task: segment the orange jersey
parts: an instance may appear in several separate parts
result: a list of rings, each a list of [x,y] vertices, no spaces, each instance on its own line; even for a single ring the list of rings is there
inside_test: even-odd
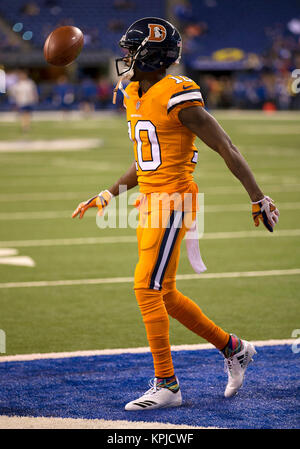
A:
[[[197,105],[204,106],[199,86],[192,80],[184,76],[168,75],[155,84],[143,95],[139,97],[139,82],[130,82],[125,91],[129,98],[124,95],[124,104],[126,108],[129,131],[129,135],[134,144],[134,150],[138,180],[141,192],[146,194],[154,192],[186,192],[193,180],[193,173],[197,160],[198,154],[197,149],[194,145],[195,135],[181,123],[178,117],[178,113],[181,109]]]

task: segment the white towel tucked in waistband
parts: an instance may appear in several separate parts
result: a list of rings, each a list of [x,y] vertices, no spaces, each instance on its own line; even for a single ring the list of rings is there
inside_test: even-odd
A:
[[[186,245],[189,261],[192,267],[196,273],[201,273],[207,270],[207,269],[203,261],[200,252],[198,235],[197,222],[195,219],[190,229],[187,232],[185,237]]]

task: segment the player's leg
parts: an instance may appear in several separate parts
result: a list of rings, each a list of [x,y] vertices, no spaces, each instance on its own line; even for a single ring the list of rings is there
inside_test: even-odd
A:
[[[168,314],[177,320],[190,330],[214,345],[217,349],[222,350],[226,347],[230,338],[230,335],[217,325],[204,314],[199,306],[193,301],[175,288],[165,293],[163,297]]]
[[[184,219],[181,235],[181,239],[178,239],[175,243],[174,250],[170,257],[165,273],[162,285],[162,290],[163,298],[168,314],[179,321],[186,327],[195,333],[208,341],[221,350],[226,346],[230,338],[230,335],[218,326],[205,315],[196,303],[176,289],[176,273],[178,268],[180,253],[180,247],[181,241],[185,234],[187,229],[191,224],[194,218],[194,214],[186,213]]]
[[[228,382],[224,393],[225,397],[230,397],[237,393],[238,389],[242,386],[245,372],[246,369],[256,351],[253,345],[245,340],[242,340],[234,335],[230,335],[218,326],[205,315],[197,304],[176,289],[174,283],[169,284],[169,290],[165,290],[163,298],[169,315],[176,319],[189,329],[211,343],[222,352],[225,358],[225,364],[228,374]]]
[[[225,392],[225,396],[229,397],[235,394],[242,385],[245,371],[255,352],[255,349],[252,344],[233,335],[231,335],[218,326],[203,313],[201,309],[196,303],[176,289],[176,282],[175,278],[179,261],[181,239],[178,239],[165,272],[162,289],[163,299],[165,303],[168,314],[176,319],[186,327],[212,344],[223,353],[228,374],[228,383]],[[184,229],[181,235],[181,238],[184,234]]]
[[[153,227],[154,218],[157,212],[149,213],[147,220],[146,227],[138,230],[139,250],[139,261],[136,267],[135,274],[135,293],[143,318],[151,351],[153,356],[155,376],[164,378],[172,376],[174,373],[170,349],[169,338],[169,318],[163,299],[162,290],[165,275],[173,259],[179,260],[180,244],[184,236],[185,232],[183,224],[183,214],[178,211],[172,211],[167,213],[164,217],[160,216],[160,220],[159,226]]]
[[[182,400],[178,380],[175,376],[169,340],[169,319],[161,291],[164,275],[169,261],[174,251],[178,250],[184,233],[181,226],[182,214],[172,211],[167,218],[168,222],[166,226],[161,226],[154,228],[149,225],[143,228],[138,228],[137,233],[139,245],[139,260],[135,272],[135,293],[142,315],[150,348],[153,358],[155,374],[155,380],[153,386],[142,396],[126,405],[126,410],[135,410],[153,408],[172,407],[181,405]]]

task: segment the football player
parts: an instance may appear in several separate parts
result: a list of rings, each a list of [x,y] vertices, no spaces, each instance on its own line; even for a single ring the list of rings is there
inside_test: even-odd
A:
[[[118,86],[123,91],[129,129],[129,135],[134,144],[135,161],[124,175],[111,187],[79,205],[72,215],[82,217],[89,207],[98,207],[100,213],[113,197],[119,195],[119,186],[124,185],[129,189],[139,185],[141,196],[139,200],[140,218],[137,234],[139,258],[134,277],[134,291],[144,322],[154,364],[155,377],[146,393],[125,405],[126,410],[143,410],[181,406],[182,399],[179,381],[174,372],[169,340],[169,314],[193,332],[210,342],[223,354],[228,373],[228,381],[225,391],[225,397],[232,397],[242,385],[245,371],[255,352],[253,344],[221,329],[204,314],[196,303],[177,290],[175,280],[179,257],[181,241],[192,225],[197,208],[196,199],[198,189],[192,175],[197,161],[197,150],[193,143],[196,136],[223,158],[228,168],[240,181],[248,193],[252,204],[253,219],[257,227],[261,221],[271,233],[278,220],[279,212],[271,199],[262,192],[245,160],[220,125],[205,109],[199,86],[192,80],[184,76],[166,75],[166,68],[180,60],[182,44],[180,34],[172,24],[160,18],[144,18],[132,24],[120,41],[120,46],[128,52],[125,56],[116,60],[118,74],[121,78]],[[189,194],[193,197],[187,212],[194,217],[188,226],[184,220],[185,209],[174,203],[162,217],[160,213],[165,201],[153,204],[150,197],[154,194],[169,195],[177,194],[184,201],[184,194]],[[122,80],[127,78],[131,81],[124,91]],[[153,218],[157,218],[157,226],[150,225]]]

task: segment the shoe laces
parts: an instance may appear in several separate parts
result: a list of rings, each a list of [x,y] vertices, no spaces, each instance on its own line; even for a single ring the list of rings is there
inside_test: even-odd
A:
[[[150,388],[144,393],[146,394],[153,394],[157,392],[157,391],[160,387],[157,386],[157,378],[152,378],[151,380],[150,378],[149,384]]]
[[[233,356],[224,359],[224,372],[227,373],[231,374],[235,360]]]

